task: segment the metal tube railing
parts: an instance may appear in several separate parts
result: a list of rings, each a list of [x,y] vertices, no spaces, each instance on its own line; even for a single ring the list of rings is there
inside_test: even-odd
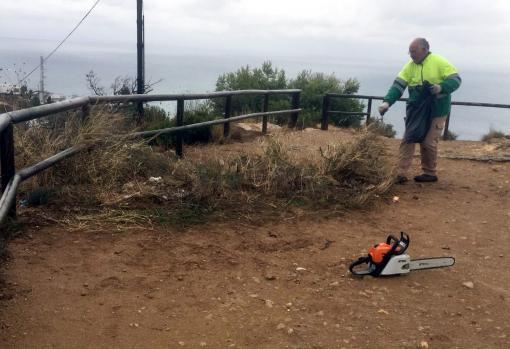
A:
[[[366,115],[367,119],[366,118],[367,125],[370,121],[372,102],[374,100],[382,100],[385,98],[381,96],[361,95],[338,94],[332,93],[327,93],[323,99],[323,104],[321,124],[321,130],[328,130],[328,116],[333,114],[360,115]],[[340,111],[333,111],[329,109],[331,104],[331,98],[367,99],[368,101],[367,113],[346,112]],[[451,105],[486,107],[510,109],[510,105],[508,104],[484,103],[472,102],[452,101]],[[450,113],[448,113],[443,134],[443,139],[446,139],[448,135],[448,131],[450,120]],[[407,102],[409,98],[402,98],[397,101]]]
[[[295,125],[300,111],[299,104],[300,89],[290,89],[288,90],[253,90],[227,91],[199,94],[140,95],[81,97],[61,102],[0,114],[0,148],[2,187],[3,191],[0,200],[0,225],[8,215],[15,217],[15,202],[17,189],[22,181],[27,179],[67,158],[87,149],[93,148],[96,144],[77,145],[60,152],[36,164],[15,172],[14,159],[13,124],[32,120],[56,113],[79,108],[87,108],[89,104],[164,101],[177,101],[176,127],[158,130],[137,132],[123,137],[151,137],[163,134],[180,134],[188,130],[220,124],[225,124],[225,136],[228,136],[228,123],[251,118],[264,117],[262,132],[265,133],[267,126],[267,117],[273,115],[291,114],[289,125]],[[226,98],[226,108],[224,118],[188,125],[183,125],[185,100],[210,99],[212,98]],[[264,95],[263,112],[253,113],[231,117],[231,97],[242,95]],[[292,98],[292,109],[268,112],[269,95],[290,94]],[[182,154],[182,137],[178,137],[176,148],[176,152],[180,157]]]

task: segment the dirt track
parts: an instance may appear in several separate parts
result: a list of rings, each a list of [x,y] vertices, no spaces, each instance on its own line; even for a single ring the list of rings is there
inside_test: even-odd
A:
[[[60,226],[26,227],[22,236],[11,242],[9,248],[11,257],[4,269],[5,288],[0,301],[0,348],[379,348],[510,348],[510,255],[510,163],[443,159],[439,163],[440,183],[429,185],[410,183],[392,190],[399,200],[384,199],[368,212],[355,211],[332,219],[306,219],[295,217],[283,222],[253,226],[241,221],[218,223],[179,230],[132,230],[124,232],[67,232]],[[365,253],[370,245],[384,240],[387,234],[407,231],[411,237],[410,255],[415,257],[451,255],[457,259],[453,268],[414,272],[404,277],[355,279],[346,272],[349,261]],[[452,154],[480,144],[471,142],[442,143],[442,154]],[[470,280],[474,288],[463,286]],[[393,150],[397,142],[390,141]]]

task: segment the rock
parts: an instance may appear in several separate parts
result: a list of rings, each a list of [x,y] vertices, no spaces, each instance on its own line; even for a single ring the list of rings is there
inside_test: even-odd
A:
[[[470,281],[466,281],[468,282],[463,282],[462,285],[467,288],[469,289],[473,289],[474,287],[474,283]]]
[[[421,341],[420,344],[419,348],[425,349],[429,348],[428,342],[424,341]]]
[[[272,302],[274,301],[269,300],[265,300],[265,303],[267,307],[272,308],[274,303]]]
[[[389,312],[383,309],[379,309],[378,312],[379,313],[389,315]]]
[[[281,323],[280,322],[277,326],[277,330],[280,330],[285,328],[286,326],[285,324]]]
[[[276,280],[276,276],[270,273],[266,273],[268,274],[265,274],[264,278],[269,281]]]

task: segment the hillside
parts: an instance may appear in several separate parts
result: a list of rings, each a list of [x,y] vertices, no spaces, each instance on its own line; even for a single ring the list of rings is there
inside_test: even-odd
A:
[[[70,209],[65,217],[54,216],[65,212],[34,208],[20,210],[22,231],[8,246],[10,257],[3,266],[3,284],[0,297],[0,346],[6,348],[56,347],[61,348],[351,348],[505,348],[510,346],[510,290],[509,254],[510,241],[510,147],[507,141],[491,144],[457,141],[440,143],[439,182],[431,185],[412,183],[396,186],[365,209],[334,213],[293,211],[278,218],[257,215],[219,220],[206,224],[176,227],[105,220],[101,215],[79,216]],[[450,268],[413,272],[405,277],[355,279],[347,271],[349,262],[366,253],[370,246],[401,230],[410,233],[410,257],[455,256],[456,264]],[[305,157],[339,138],[350,137],[350,132],[334,129],[327,132],[315,130],[285,134],[295,151]],[[195,157],[249,150],[256,138],[238,143],[185,148],[186,156]],[[396,155],[399,141],[387,139],[386,144],[392,158]],[[412,170],[419,175],[418,157]]]

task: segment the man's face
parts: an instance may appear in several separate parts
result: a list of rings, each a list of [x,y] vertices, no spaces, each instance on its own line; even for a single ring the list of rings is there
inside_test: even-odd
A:
[[[418,64],[419,63],[424,59],[428,52],[425,48],[420,46],[418,42],[412,42],[410,46],[409,47],[409,53],[413,61]]]

